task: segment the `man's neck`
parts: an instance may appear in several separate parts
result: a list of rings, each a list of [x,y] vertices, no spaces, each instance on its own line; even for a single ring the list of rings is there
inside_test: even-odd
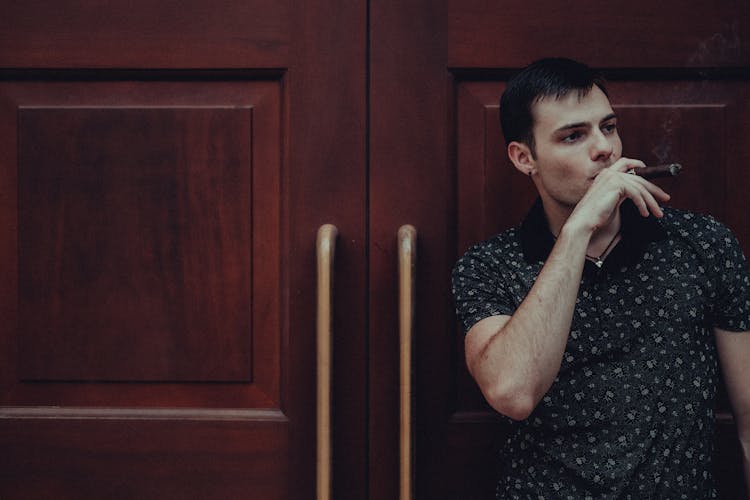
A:
[[[591,255],[598,256],[603,254],[620,232],[621,226],[621,215],[618,208],[613,214],[609,221],[592,233],[586,254]],[[545,213],[550,230],[555,237],[557,237],[565,223],[572,213],[575,207],[565,207],[558,205],[554,205],[549,208],[543,203]]]

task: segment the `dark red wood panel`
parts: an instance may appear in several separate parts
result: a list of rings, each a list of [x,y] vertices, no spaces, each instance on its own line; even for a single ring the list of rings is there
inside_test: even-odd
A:
[[[251,287],[252,232],[251,165],[252,108],[107,108],[20,108],[19,113],[19,208],[20,378],[26,381],[150,381],[251,382],[252,376],[251,351]]]
[[[333,496],[335,500],[367,497],[368,480],[368,427],[372,422],[368,414],[368,297],[370,293],[368,275],[367,174],[367,6],[364,2],[327,0],[293,4],[295,14],[292,32],[306,35],[292,50],[292,67],[286,80],[289,140],[285,145],[290,167],[284,174],[283,211],[289,214],[289,231],[284,232],[286,256],[282,268],[290,284],[286,292],[285,314],[289,355],[284,374],[290,383],[286,403],[291,414],[311,416],[303,423],[290,429],[290,441],[300,448],[291,457],[291,482],[299,486],[299,498],[313,498],[315,494],[315,378],[309,366],[295,362],[315,354],[316,301],[314,292],[316,280],[315,243],[318,228],[325,223],[335,224],[339,231],[335,256],[333,304],[333,421],[332,428]]]
[[[0,85],[1,123],[10,132],[1,140],[13,155],[2,163],[2,180],[14,188],[4,208],[15,217],[0,229],[9,246],[2,267],[13,278],[2,285],[8,308],[9,327],[3,333],[2,403],[7,406],[41,405],[82,406],[281,408],[281,304],[280,257],[281,88],[278,81],[252,82],[60,82],[9,81]]]
[[[635,68],[744,67],[750,60],[750,49],[747,42],[750,31],[750,7],[742,0],[715,2],[708,0],[669,0],[657,3],[629,2],[606,4],[592,0],[579,1],[574,5],[544,1],[515,0],[499,2],[481,0],[449,1],[448,29],[450,42],[448,64],[452,68],[521,68],[536,58],[562,54],[584,60],[595,66],[613,68]]]
[[[454,246],[452,202],[454,195],[454,178],[450,162],[451,114],[448,73],[446,69],[446,4],[442,1],[386,1],[371,2],[371,35],[370,230],[370,363],[371,371],[369,389],[371,412],[370,439],[370,499],[398,499],[399,485],[399,390],[397,232],[402,225],[411,224],[417,229],[414,362],[415,397],[414,482],[416,498],[453,498],[455,475],[446,444],[450,406],[451,363],[450,352],[453,318],[448,282]]]
[[[102,413],[82,413],[74,417],[33,415],[14,420],[0,419],[0,441],[4,450],[0,457],[0,490],[4,499],[50,498],[67,500],[108,498],[115,499],[152,498],[199,499],[213,498],[222,499],[260,498],[278,500],[300,497],[288,483],[287,452],[290,446],[286,421],[278,416],[236,415],[221,419],[214,415],[194,416],[176,413],[157,415],[120,415]]]
[[[0,232],[0,319],[6,327],[0,328],[0,440],[3,452],[2,498],[312,498],[315,491],[315,233],[324,222],[338,225],[334,322],[334,498],[365,498],[367,486],[367,153],[367,6],[366,2],[237,0],[161,2],[115,0],[104,4],[67,0],[54,5],[33,1],[5,6],[0,24]],[[88,154],[117,168],[85,170],[76,160]],[[57,186],[35,182],[59,173],[55,150],[58,145],[66,179]],[[39,132],[42,151],[36,151],[29,135]],[[37,279],[39,263],[54,271]],[[212,154],[221,170],[205,169]],[[46,216],[55,219],[49,228],[36,224]],[[151,197],[143,182],[164,195]],[[100,175],[104,182],[92,186],[88,179]],[[56,288],[44,289],[45,281],[60,281]],[[126,168],[126,156],[141,168]],[[143,168],[153,157],[157,157],[154,169]],[[81,255],[82,268],[69,256]],[[28,200],[45,198],[38,208]],[[59,112],[64,120],[45,120]]]
[[[0,498],[254,498],[296,500],[315,496],[315,232],[322,223],[336,223],[341,235],[337,255],[334,373],[334,497],[363,498],[366,487],[366,191],[366,3],[325,1],[113,2],[98,5],[71,0],[53,6],[36,2],[7,6],[0,21],[0,248],[0,314],[0,331]]]
[[[43,0],[5,3],[0,21],[0,68],[167,68],[186,69],[209,68],[281,68],[288,65],[290,47],[294,40],[290,28],[292,21],[291,3],[271,0],[254,0],[250,2],[223,0],[208,2],[197,0],[180,1],[116,0],[103,4],[71,0],[50,3]]]

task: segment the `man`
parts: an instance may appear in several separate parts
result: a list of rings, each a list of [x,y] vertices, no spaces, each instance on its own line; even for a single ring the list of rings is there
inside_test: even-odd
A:
[[[510,80],[501,100],[501,120],[509,157],[516,168],[532,180],[540,196],[522,224],[470,249],[455,266],[452,285],[459,317],[467,331],[465,341],[467,366],[491,407],[511,419],[514,428],[500,454],[504,472],[497,485],[497,498],[534,498],[700,499],[716,497],[711,474],[714,400],[720,360],[744,448],[746,477],[750,477],[750,373],[745,367],[750,361],[750,273],[735,236],[713,218],[660,206],[671,198],[661,188],[632,172],[645,166],[641,161],[624,157],[616,119],[601,78],[584,65],[567,59],[541,59]]]

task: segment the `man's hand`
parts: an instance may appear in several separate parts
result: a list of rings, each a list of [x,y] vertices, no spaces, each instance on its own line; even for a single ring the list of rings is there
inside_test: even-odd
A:
[[[609,223],[622,202],[628,198],[632,200],[644,218],[651,214],[657,217],[664,216],[659,204],[668,201],[671,197],[658,186],[639,176],[628,173],[629,170],[645,167],[644,163],[638,160],[621,158],[612,165],[599,172],[588,190],[579,202],[569,218],[566,224],[593,232]]]

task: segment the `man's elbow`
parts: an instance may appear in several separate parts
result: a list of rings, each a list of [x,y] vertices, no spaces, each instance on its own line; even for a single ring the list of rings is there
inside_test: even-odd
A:
[[[536,397],[528,388],[518,387],[513,388],[503,384],[497,384],[483,393],[486,399],[493,408],[500,413],[514,420],[519,421],[528,418],[535,409],[538,402]]]

